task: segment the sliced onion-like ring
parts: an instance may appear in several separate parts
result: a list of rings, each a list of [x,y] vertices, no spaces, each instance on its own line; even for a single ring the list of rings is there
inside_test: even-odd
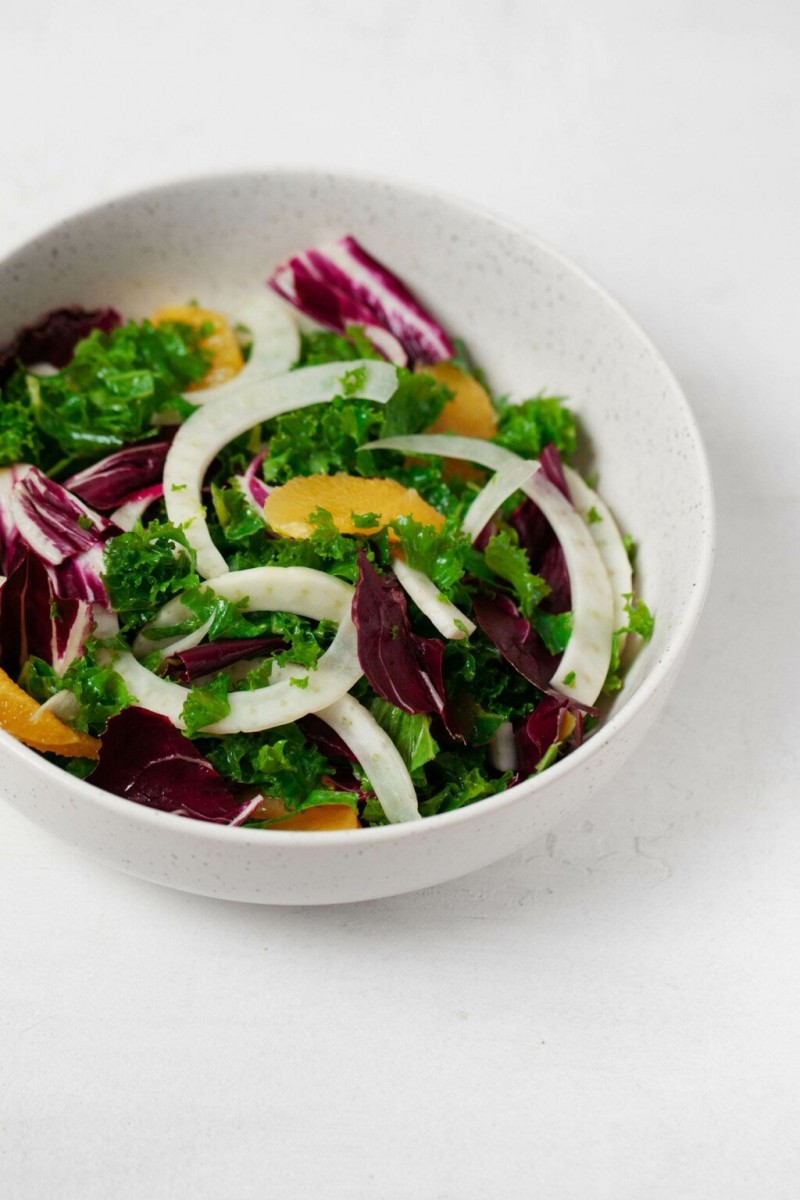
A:
[[[265,289],[253,294],[246,300],[235,305],[237,322],[250,330],[253,340],[249,358],[237,375],[221,384],[184,393],[184,398],[194,405],[203,406],[225,400],[242,388],[274,377],[289,371],[299,357],[300,337],[296,322],[286,307],[280,303],[274,295]]]
[[[417,797],[409,772],[396,746],[372,715],[350,695],[345,695],[327,707],[317,711],[316,715],[332,727],[353,753],[363,768],[374,790],[388,821],[398,823],[420,819]]]
[[[511,771],[516,773],[518,765],[518,758],[513,726],[510,721],[505,721],[498,728],[490,741],[489,748],[490,758],[495,769],[501,772]]]
[[[551,684],[560,693],[586,705],[592,705],[600,693],[610,665],[614,614],[614,604],[609,576],[589,528],[573,505],[545,476],[532,460],[527,480],[517,484],[541,509],[554,531],[564,552],[572,593],[573,615],[572,633]],[[506,486],[524,474],[524,468],[513,467],[520,475],[512,474],[512,465],[528,461],[500,446],[479,439],[442,435],[414,435],[384,439],[367,444],[369,449],[392,449],[407,453],[464,459],[493,469],[501,475],[507,467]],[[499,483],[492,497],[501,496],[502,490]]]
[[[339,621],[339,628],[330,646],[320,658],[316,670],[308,672],[306,685],[297,686],[288,678],[262,688],[229,694],[230,710],[228,715],[204,729],[205,733],[217,735],[241,732],[254,732],[295,721],[331,704],[351,689],[362,674],[357,653],[357,637],[350,613],[353,589],[341,580],[310,568],[261,567],[233,573],[207,584],[216,593],[242,606],[243,611],[293,611],[314,619]],[[185,728],[181,713],[190,689],[161,678],[146,669],[128,652],[113,658],[113,666],[142,706],[164,715],[178,728]],[[111,662],[113,652],[107,652]]]
[[[192,414],[178,430],[166,458],[164,470],[165,500],[169,521],[184,527],[188,542],[196,552],[199,574],[208,579],[227,573],[226,561],[214,545],[209,532],[201,496],[203,478],[210,463],[225,445],[257,424],[289,411],[328,401],[342,392],[342,376],[363,371],[364,384],[357,389],[359,397],[381,403],[387,402],[397,389],[397,368],[389,364],[367,360],[308,367],[250,386],[243,386],[231,394],[224,404],[205,405]]]
[[[470,618],[443,596],[429,576],[407,564],[403,559],[393,558],[392,569],[402,587],[439,632],[445,637],[452,640],[462,640],[475,631],[475,625]]]
[[[131,532],[142,517],[149,506],[163,496],[163,485],[157,484],[142,490],[126,501],[111,513],[110,520],[121,529],[127,532]]]
[[[625,605],[633,590],[633,569],[616,521],[605,503],[574,469],[564,465],[563,469],[573,502],[585,520],[604,564],[611,583],[614,606],[614,629],[619,630],[627,625],[628,616]],[[600,520],[589,521],[587,514],[593,509]]]

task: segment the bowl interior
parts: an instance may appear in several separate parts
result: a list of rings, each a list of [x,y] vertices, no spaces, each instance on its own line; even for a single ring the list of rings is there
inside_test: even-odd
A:
[[[475,360],[483,364],[494,387],[518,400],[543,391],[569,396],[583,427],[582,465],[597,473],[599,491],[639,546],[637,587],[657,617],[654,639],[636,659],[623,692],[613,701],[612,710],[624,709],[658,666],[681,652],[699,613],[711,563],[712,499],[705,457],[692,416],[673,377],[651,344],[619,306],[571,264],[527,234],[456,202],[376,181],[304,172],[272,172],[178,183],[113,202],[61,224],[1,263],[0,345],[20,326],[58,304],[115,305],[127,316],[143,316],[161,304],[192,298],[235,315],[237,298],[261,288],[271,267],[293,250],[350,231],[410,284],[447,329],[466,340]]]

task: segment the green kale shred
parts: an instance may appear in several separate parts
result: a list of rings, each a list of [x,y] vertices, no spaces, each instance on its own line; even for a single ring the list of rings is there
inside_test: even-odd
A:
[[[206,374],[209,358],[200,345],[204,330],[173,322],[157,326],[146,320],[140,323],[131,322],[107,334],[96,329],[76,346],[72,360],[66,367],[51,376],[38,376],[20,369],[9,379],[0,406],[0,465],[28,460],[54,476],[132,443],[159,435],[152,418],[157,414],[172,411],[185,418],[194,408],[180,394]]]
[[[493,441],[526,458],[537,458],[546,445],[553,443],[566,461],[574,454],[576,447],[577,429],[575,416],[564,406],[566,398],[538,396],[518,404],[504,404],[500,407],[497,433]]]

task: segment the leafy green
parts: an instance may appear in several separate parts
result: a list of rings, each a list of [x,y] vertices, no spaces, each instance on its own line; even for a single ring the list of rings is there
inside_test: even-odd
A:
[[[485,548],[484,555],[487,566],[497,575],[511,584],[517,597],[520,609],[525,617],[531,618],[534,611],[551,590],[545,580],[531,572],[527,553],[519,544],[516,533],[512,530],[503,530],[491,536]]]
[[[429,376],[400,370],[398,388],[385,406],[350,393],[336,397],[328,403],[311,406],[280,415],[264,425],[263,436],[269,440],[270,452],[261,468],[267,483],[282,483],[296,475],[343,472],[371,477],[384,475],[373,452],[358,450],[361,445],[384,436],[420,432],[434,421],[451,392]],[[343,387],[351,388],[359,382],[353,378],[357,371],[343,374]]]
[[[500,407],[497,433],[493,441],[525,457],[538,457],[544,447],[553,442],[564,459],[569,459],[576,449],[576,418],[564,405],[565,398],[538,396],[516,405],[505,404]]]
[[[24,375],[19,371],[9,382],[4,392],[0,388],[0,467],[11,465],[18,462],[40,462],[43,454],[42,440],[31,407]]]
[[[77,731],[97,735],[103,732],[110,718],[135,701],[122,679],[111,666],[98,664],[97,656],[102,647],[96,640],[88,639],[83,656],[73,661],[63,676],[59,677],[51,666],[42,660],[32,656],[27,659],[19,678],[19,685],[41,704],[60,691],[67,690],[74,694],[80,707],[79,713],[72,724]]]
[[[401,370],[398,374],[398,387],[383,409],[384,421],[381,436],[387,437],[400,436],[421,432],[433,423],[454,393],[427,373],[412,374]]]
[[[633,633],[648,641],[654,630],[655,620],[644,601],[635,597],[631,593],[626,595],[625,610],[628,616],[628,622],[626,626],[614,632],[612,636],[612,649],[609,670],[602,690],[606,694],[611,694],[621,689],[623,682],[621,667],[621,647],[626,634]]]
[[[230,677],[224,670],[206,685],[192,687],[182,708],[181,716],[186,726],[187,736],[194,737],[199,731],[224,718],[230,713],[230,702],[228,696]]]
[[[183,530],[167,522],[152,522],[145,528],[122,534],[106,543],[102,579],[124,631],[136,631],[154,616],[167,601],[185,589],[196,587],[200,581],[195,569],[195,555],[189,547]]]
[[[24,458],[52,473],[62,472],[75,462],[95,458],[131,443],[158,434],[152,420],[155,414],[172,410],[185,417],[194,409],[180,394],[207,372],[208,354],[199,346],[205,330],[177,323],[158,325],[131,322],[107,334],[97,330],[77,344],[70,364],[51,376],[39,376],[19,371],[8,384],[0,427],[0,454],[6,463],[17,450],[15,461]]]
[[[461,808],[489,796],[505,790],[511,782],[512,773],[508,772],[495,779],[486,770],[484,752],[480,750],[463,750],[458,753],[446,752],[440,754],[429,769],[437,790],[419,803],[420,814],[425,817]]]
[[[347,328],[346,335],[325,331],[302,332],[300,354],[295,368],[334,362],[345,362],[360,359],[382,359],[360,327],[354,325]]]
[[[433,526],[423,525],[412,517],[408,516],[397,519],[391,526],[399,538],[407,563],[430,577],[443,595],[452,598],[456,586],[466,573],[488,580],[492,578],[480,553],[474,549],[470,537],[463,532],[457,519],[448,517],[440,531]]]
[[[554,614],[538,609],[533,613],[531,623],[536,631],[542,639],[551,654],[562,654],[566,648],[572,632],[572,611],[567,611],[562,613]]]
[[[331,764],[315,746],[307,742],[300,728],[295,723],[260,732],[232,734],[220,739],[210,738],[196,740],[197,746],[220,774],[230,782],[258,787],[265,795],[281,799],[289,812],[324,803],[348,803],[354,806],[357,798],[354,793],[342,792],[326,787],[323,778],[331,771]]]
[[[430,717],[425,714],[410,715],[384,699],[375,698],[370,705],[370,711],[378,723],[391,739],[399,751],[409,771],[413,775],[436,757],[439,747],[430,732]]]

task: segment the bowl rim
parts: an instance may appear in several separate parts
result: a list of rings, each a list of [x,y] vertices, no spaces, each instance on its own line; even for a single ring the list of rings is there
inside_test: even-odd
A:
[[[595,756],[616,734],[630,725],[677,668],[694,634],[708,594],[715,559],[716,509],[709,459],[696,418],[680,383],[648,333],[619,300],[568,256],[519,223],[483,205],[448,192],[397,179],[349,169],[276,166],[181,175],[113,195],[70,213],[8,250],[0,260],[0,268],[75,224],[133,202],[148,202],[170,191],[222,184],[245,186],[277,177],[318,187],[339,182],[382,190],[458,209],[525,241],[550,258],[602,300],[648,352],[670,386],[689,433],[698,468],[701,534],[697,577],[689,599],[664,650],[632,696],[616,712],[607,717],[580,747],[539,774],[471,805],[416,821],[359,829],[358,846],[422,836],[422,830],[441,831],[477,818],[496,814],[546,786],[551,786]],[[74,794],[115,816],[163,830],[182,831],[187,840],[293,852],[353,845],[353,831],[310,831],[248,828],[193,820],[127,800],[66,772],[0,728],[0,747],[47,780],[63,787],[67,781]]]

